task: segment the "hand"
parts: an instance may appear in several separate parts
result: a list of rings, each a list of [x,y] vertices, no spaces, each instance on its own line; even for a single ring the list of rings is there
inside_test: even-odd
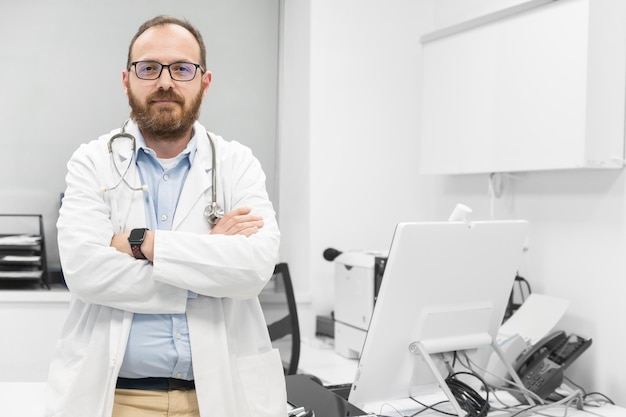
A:
[[[252,208],[244,207],[240,207],[225,214],[213,228],[210,234],[237,235],[243,235],[248,237],[258,232],[259,229],[264,226],[263,218],[260,216],[250,214]]]
[[[128,240],[130,232],[126,232],[121,234],[113,236],[110,246],[115,248],[120,252],[125,253],[133,257]]]

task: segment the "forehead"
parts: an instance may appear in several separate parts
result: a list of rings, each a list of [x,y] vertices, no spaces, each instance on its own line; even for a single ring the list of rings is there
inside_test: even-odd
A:
[[[152,27],[148,29],[137,38],[132,48],[131,54],[132,60],[159,60],[163,61],[184,60],[198,62],[200,58],[200,48],[198,42],[190,32],[181,26],[170,24]]]

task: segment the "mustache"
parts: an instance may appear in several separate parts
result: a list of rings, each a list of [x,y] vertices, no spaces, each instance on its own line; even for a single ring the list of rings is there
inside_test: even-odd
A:
[[[147,101],[150,102],[157,100],[163,100],[172,101],[182,105],[185,101],[183,97],[170,90],[160,90],[155,92],[148,96]]]

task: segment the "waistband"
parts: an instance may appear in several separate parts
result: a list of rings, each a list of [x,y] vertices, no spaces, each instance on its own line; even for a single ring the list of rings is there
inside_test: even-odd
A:
[[[173,378],[141,378],[137,379],[131,378],[123,378],[119,377],[117,380],[116,388],[123,389],[148,390],[165,390],[169,391],[174,390],[191,390],[195,389],[195,384],[193,380],[192,381]]]

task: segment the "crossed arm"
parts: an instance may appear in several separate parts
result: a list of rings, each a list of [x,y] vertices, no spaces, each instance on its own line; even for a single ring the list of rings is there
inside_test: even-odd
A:
[[[235,235],[242,235],[248,237],[258,232],[264,223],[262,217],[250,214],[252,208],[242,207],[233,210],[225,214],[213,228],[210,234]],[[111,241],[111,246],[121,252],[132,256],[132,254],[128,240],[130,232],[114,235]],[[154,231],[148,231],[141,247],[142,252],[150,262],[154,256]]]

